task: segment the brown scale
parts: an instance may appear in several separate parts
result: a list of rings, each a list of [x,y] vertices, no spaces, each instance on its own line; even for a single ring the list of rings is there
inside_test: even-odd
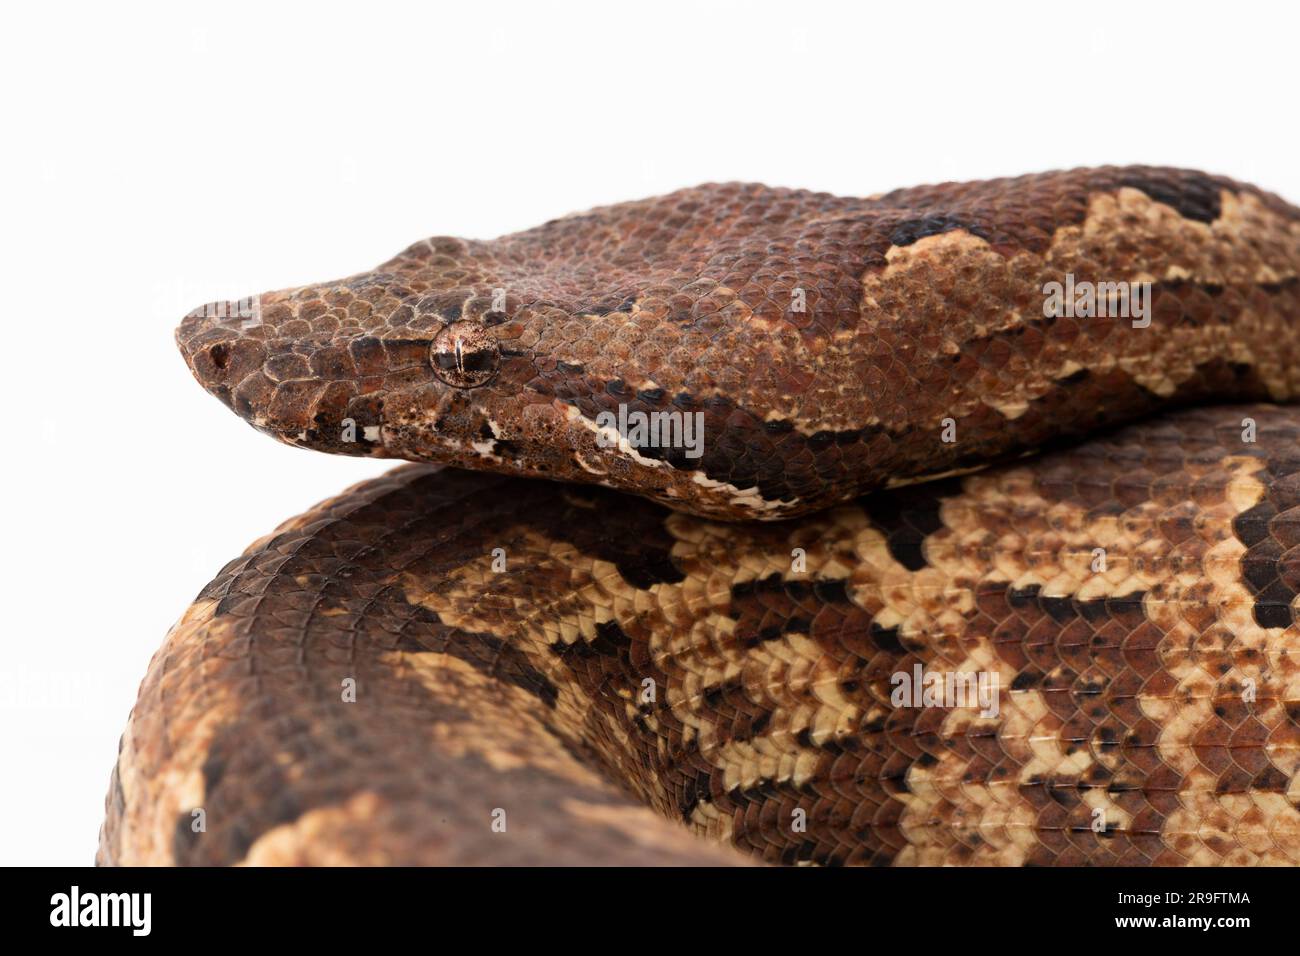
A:
[[[230,564],[201,594],[155,658],[122,741],[98,856],[102,863],[497,862],[932,864],[1300,864],[1300,640],[1292,585],[1300,536],[1300,409],[1258,405],[1182,410],[1038,458],[955,479],[883,493],[791,522],[734,524],[695,518],[613,491],[421,466],[401,467],[291,520]],[[978,705],[893,706],[891,678],[919,664],[931,672],[980,671],[999,675],[998,716],[980,717]],[[1256,422],[1257,441],[1242,441],[1245,418]],[[355,703],[340,695],[345,679],[356,680]],[[1094,569],[1094,547],[1105,548],[1105,569]],[[792,567],[793,549],[803,548],[806,569]],[[190,826],[201,807],[207,830]]]

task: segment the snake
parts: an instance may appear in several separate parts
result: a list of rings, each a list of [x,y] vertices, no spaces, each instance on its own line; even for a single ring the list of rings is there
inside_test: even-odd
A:
[[[1300,210],[1255,186],[1191,170],[1127,165],[909,188],[860,199],[750,184],[711,184],[570,216],[491,241],[428,238],[368,273],[195,309],[180,322],[176,342],[196,382],[256,429],[299,449],[408,461],[287,521],[225,566],[184,612],[151,662],[117,751],[96,862],[107,865],[1280,865],[1300,864],[1300,405]]]

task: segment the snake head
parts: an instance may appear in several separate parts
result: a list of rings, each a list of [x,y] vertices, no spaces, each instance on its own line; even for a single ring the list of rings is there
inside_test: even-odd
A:
[[[444,289],[430,290],[430,278],[473,256],[468,243],[453,239],[430,239],[373,271],[343,280],[202,306],[184,317],[175,335],[184,359],[201,385],[251,425],[288,445],[356,456],[417,458],[491,466],[492,450],[506,429],[518,432],[525,404],[519,401],[520,383],[536,377],[535,352],[512,314],[520,312],[519,300],[463,281],[443,282]]]
[[[436,237],[417,244],[371,272],[336,281],[202,306],[184,317],[175,336],[184,359],[201,386],[250,424],[287,445],[340,454],[437,462],[510,474],[637,487],[650,497],[679,501],[705,487],[693,480],[693,466],[678,471],[662,459],[670,454],[690,456],[690,448],[636,451],[603,431],[599,422],[622,406],[671,406],[673,394],[654,385],[649,372],[636,370],[637,362],[657,351],[614,342],[618,355],[602,355],[600,345],[626,333],[633,311],[631,298],[614,291],[591,297],[537,278],[534,264],[514,273],[503,268],[492,244]],[[598,358],[584,367],[579,357]]]
[[[438,237],[416,245],[374,271],[333,282],[201,306],[183,319],[175,337],[198,383],[251,425],[291,446],[346,455],[442,462],[467,468],[628,488],[675,507],[727,519],[785,517],[785,486],[776,501],[765,499],[756,479],[761,469],[777,478],[784,473],[777,446],[786,432],[719,395],[719,383],[735,394],[759,357],[741,351],[702,322],[674,344],[668,334],[654,335],[669,304],[637,289],[590,290],[531,271],[503,275],[488,245]],[[747,447],[745,483],[736,483],[735,443]],[[634,440],[637,422],[649,423],[651,438],[644,444]]]
[[[430,266],[448,268],[438,260],[463,263],[474,254],[461,240],[437,239],[416,246],[373,272],[330,283],[206,305],[185,316],[177,331],[178,346],[198,383],[248,423],[288,445],[339,454],[440,462],[467,468],[635,489],[646,497],[720,518],[782,517],[781,502],[766,502],[752,483],[744,490],[727,483],[736,465],[721,441],[706,453],[705,436],[742,433],[744,443],[776,460],[773,442],[781,435],[717,397],[699,398],[684,387],[679,370],[699,364],[694,349],[678,348],[676,368],[666,368],[660,342],[637,347],[639,313],[635,297],[614,293],[566,302],[544,297],[521,281],[515,294],[504,284],[458,282],[449,288],[430,290]],[[676,444],[638,445],[622,436],[623,423],[641,416]],[[717,362],[732,362],[736,352],[719,348]]]
[[[776,432],[755,412],[741,412],[719,393],[735,396],[768,349],[740,348],[728,329],[739,317],[713,314],[680,332],[664,328],[669,319],[718,285],[676,276],[666,286],[644,270],[644,259],[666,256],[679,228],[671,221],[651,237],[635,207],[569,217],[490,243],[439,236],[416,244],[372,271],[340,280],[199,307],[184,318],[177,332],[178,347],[199,384],[253,426],[292,446],[347,455],[443,462],[469,468],[627,488],[687,510],[724,517],[781,517],[780,502],[766,502],[756,486],[760,466],[777,475]],[[720,209],[741,208],[758,187],[737,187],[702,193],[687,190],[677,201],[696,207],[706,198]],[[649,417],[670,441],[645,444],[626,438],[623,422]],[[735,434],[752,452],[745,457],[745,488],[733,484],[738,465],[723,437]],[[785,387],[781,371],[769,367],[759,387]],[[637,231],[654,249],[649,252],[619,236]],[[635,251],[627,266],[612,260]],[[705,432],[719,440],[706,446]]]

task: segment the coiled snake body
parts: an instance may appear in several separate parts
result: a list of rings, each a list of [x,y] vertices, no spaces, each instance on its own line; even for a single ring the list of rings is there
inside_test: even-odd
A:
[[[574,216],[491,242],[431,238],[368,274],[207,309],[185,318],[177,339],[200,384],[257,427],[302,448],[439,462],[403,466],[292,519],[230,564],[202,592],[156,655],[121,743],[98,854],[101,863],[550,863],[1195,864],[1300,864],[1300,410],[1284,406],[1300,392],[1300,211],[1252,187],[1189,171],[1127,166],[903,190],[863,200],[745,185],[708,186]],[[665,444],[626,432],[633,420],[672,424]]]

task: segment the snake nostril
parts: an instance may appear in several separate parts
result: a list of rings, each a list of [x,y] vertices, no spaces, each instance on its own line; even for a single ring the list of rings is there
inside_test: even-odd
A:
[[[445,326],[433,340],[430,350],[430,359],[434,372],[445,383],[457,388],[473,388],[486,384],[497,372],[500,362],[500,350],[493,336],[477,323],[468,321],[458,321]]]
[[[211,347],[209,354],[214,365],[218,369],[223,370],[227,368],[229,361],[229,347],[223,343],[219,343]]]

